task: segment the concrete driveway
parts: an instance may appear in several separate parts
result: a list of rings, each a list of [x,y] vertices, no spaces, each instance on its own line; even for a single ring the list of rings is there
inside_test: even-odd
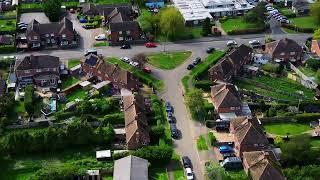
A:
[[[35,12],[33,13],[25,13],[21,14],[19,22],[22,22],[29,23],[34,19],[40,23],[50,23],[50,22],[48,18],[44,13],[40,12]]]

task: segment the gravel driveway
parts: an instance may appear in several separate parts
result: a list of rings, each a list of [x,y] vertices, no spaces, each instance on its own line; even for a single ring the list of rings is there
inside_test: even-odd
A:
[[[37,20],[40,23],[50,23],[49,19],[48,18],[44,13],[40,12],[36,12],[32,13],[25,13],[21,14],[20,18],[20,22],[30,23],[33,19]]]

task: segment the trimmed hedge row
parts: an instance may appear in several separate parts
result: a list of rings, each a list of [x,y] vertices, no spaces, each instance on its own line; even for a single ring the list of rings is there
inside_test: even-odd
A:
[[[299,123],[307,123],[313,121],[317,121],[320,117],[320,113],[305,113],[301,114],[298,114],[293,117],[294,120]]]
[[[295,26],[291,24],[286,24],[282,23],[281,26],[285,28],[293,30],[304,33],[315,33],[313,32],[317,29],[311,28],[306,28]]]
[[[100,121],[104,124],[103,125],[111,124],[115,125],[113,124],[124,124],[124,114],[122,113],[117,113],[113,114],[109,114],[105,115]]]
[[[261,33],[268,29],[269,27],[269,25],[265,25],[265,26],[261,28],[257,28],[243,29],[236,29],[228,31],[227,32],[228,35],[235,35],[250,34],[254,34]]]
[[[212,81],[208,80],[204,80],[200,81],[195,81],[194,85],[195,87],[196,88],[201,89],[205,91],[210,90],[210,86],[212,86]]]
[[[0,54],[11,53],[17,52],[16,51],[16,47],[13,45],[9,45],[11,46],[6,46],[0,47]]]

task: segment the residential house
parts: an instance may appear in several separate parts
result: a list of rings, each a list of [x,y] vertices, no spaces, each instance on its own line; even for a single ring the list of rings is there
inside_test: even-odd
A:
[[[316,55],[320,57],[320,40],[312,40],[311,48],[311,52],[315,53]]]
[[[146,109],[145,108],[144,102],[144,98],[142,95],[134,94],[135,95],[123,96],[122,96],[124,115],[125,113],[125,126],[126,140],[126,144],[128,149],[136,149],[149,144],[150,142],[148,120],[145,114]]]
[[[0,97],[4,95],[6,92],[7,85],[5,80],[0,79]]]
[[[236,113],[240,113],[241,111],[242,103],[240,99],[240,95],[235,86],[231,84],[226,84],[222,83],[224,84],[220,84],[213,86],[211,86],[211,95],[212,101],[214,105],[215,109],[218,113],[229,113],[233,112]]]
[[[242,157],[243,153],[244,152],[257,151],[261,150],[265,150],[269,148],[269,143],[262,129],[261,128],[259,123],[256,118],[252,118],[250,119],[246,117],[239,117],[231,120],[230,127],[230,133],[232,133],[234,137],[235,146],[235,150],[238,156]]]
[[[53,22],[45,24],[41,24],[37,21],[35,19],[30,22],[27,28],[26,33],[26,37],[29,49],[30,48],[31,49],[50,48],[48,47],[57,48],[70,48],[77,47],[79,38],[77,33],[74,29],[73,24],[68,18],[64,17],[61,21],[57,22]]]
[[[291,62],[291,63],[295,64],[301,62],[303,59],[304,54],[303,52],[303,48],[295,41],[291,39],[285,38],[283,39],[266,44],[265,51],[267,53],[271,56],[272,60],[277,61]]]
[[[242,45],[233,50],[227,55],[217,63],[209,69],[209,79],[213,81],[219,80],[220,81],[228,82],[232,82],[233,78],[239,74],[243,69],[243,65],[245,65],[251,63],[253,55],[253,49],[243,44]]]
[[[284,180],[286,179],[283,174],[280,166],[274,158],[272,153],[264,151],[253,151],[251,152],[244,152],[243,155],[243,166],[246,173],[250,176],[252,180],[270,180],[268,179],[277,180]]]
[[[4,46],[13,44],[13,37],[10,35],[0,35],[0,46]]]
[[[158,8],[158,9],[164,7],[164,0],[146,0],[145,3],[145,5],[146,7],[151,9]]]
[[[100,80],[103,81],[108,81],[112,82],[113,87],[117,89],[126,88],[124,89],[133,90],[137,90],[139,87],[139,80],[131,73],[125,70],[120,68],[117,64],[113,64],[109,63],[103,59],[103,57],[94,54],[90,54],[86,56],[84,57],[86,58],[81,59],[81,65],[82,71],[88,75],[90,77],[96,77]]]
[[[113,180],[148,180],[148,168],[149,164],[147,160],[135,156],[129,155],[129,156],[116,160],[114,163]]]
[[[52,56],[48,55],[37,55],[39,56],[30,55],[16,61],[15,60],[14,70],[19,86],[23,86],[35,83],[38,87],[51,88],[57,88],[58,84],[60,80],[60,76],[59,72],[60,70],[60,66],[59,57]]]
[[[310,5],[311,5],[308,0],[294,0],[292,4],[292,11],[297,14],[302,15],[307,15],[310,11]]]
[[[141,39],[142,35],[138,22],[133,19],[134,14],[132,8],[127,5],[96,5],[88,3],[81,5],[83,15],[92,17],[97,16],[102,16],[102,25],[106,26],[108,30],[108,39],[110,45],[120,45],[124,43],[134,43],[145,42]]]

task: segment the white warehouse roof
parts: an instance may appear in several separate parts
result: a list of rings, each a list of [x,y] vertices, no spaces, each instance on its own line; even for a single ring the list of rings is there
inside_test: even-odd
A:
[[[180,12],[186,21],[201,20],[203,20],[208,17],[211,19],[212,19],[212,17],[209,12],[203,5],[201,1],[197,0],[173,0],[174,5]]]

